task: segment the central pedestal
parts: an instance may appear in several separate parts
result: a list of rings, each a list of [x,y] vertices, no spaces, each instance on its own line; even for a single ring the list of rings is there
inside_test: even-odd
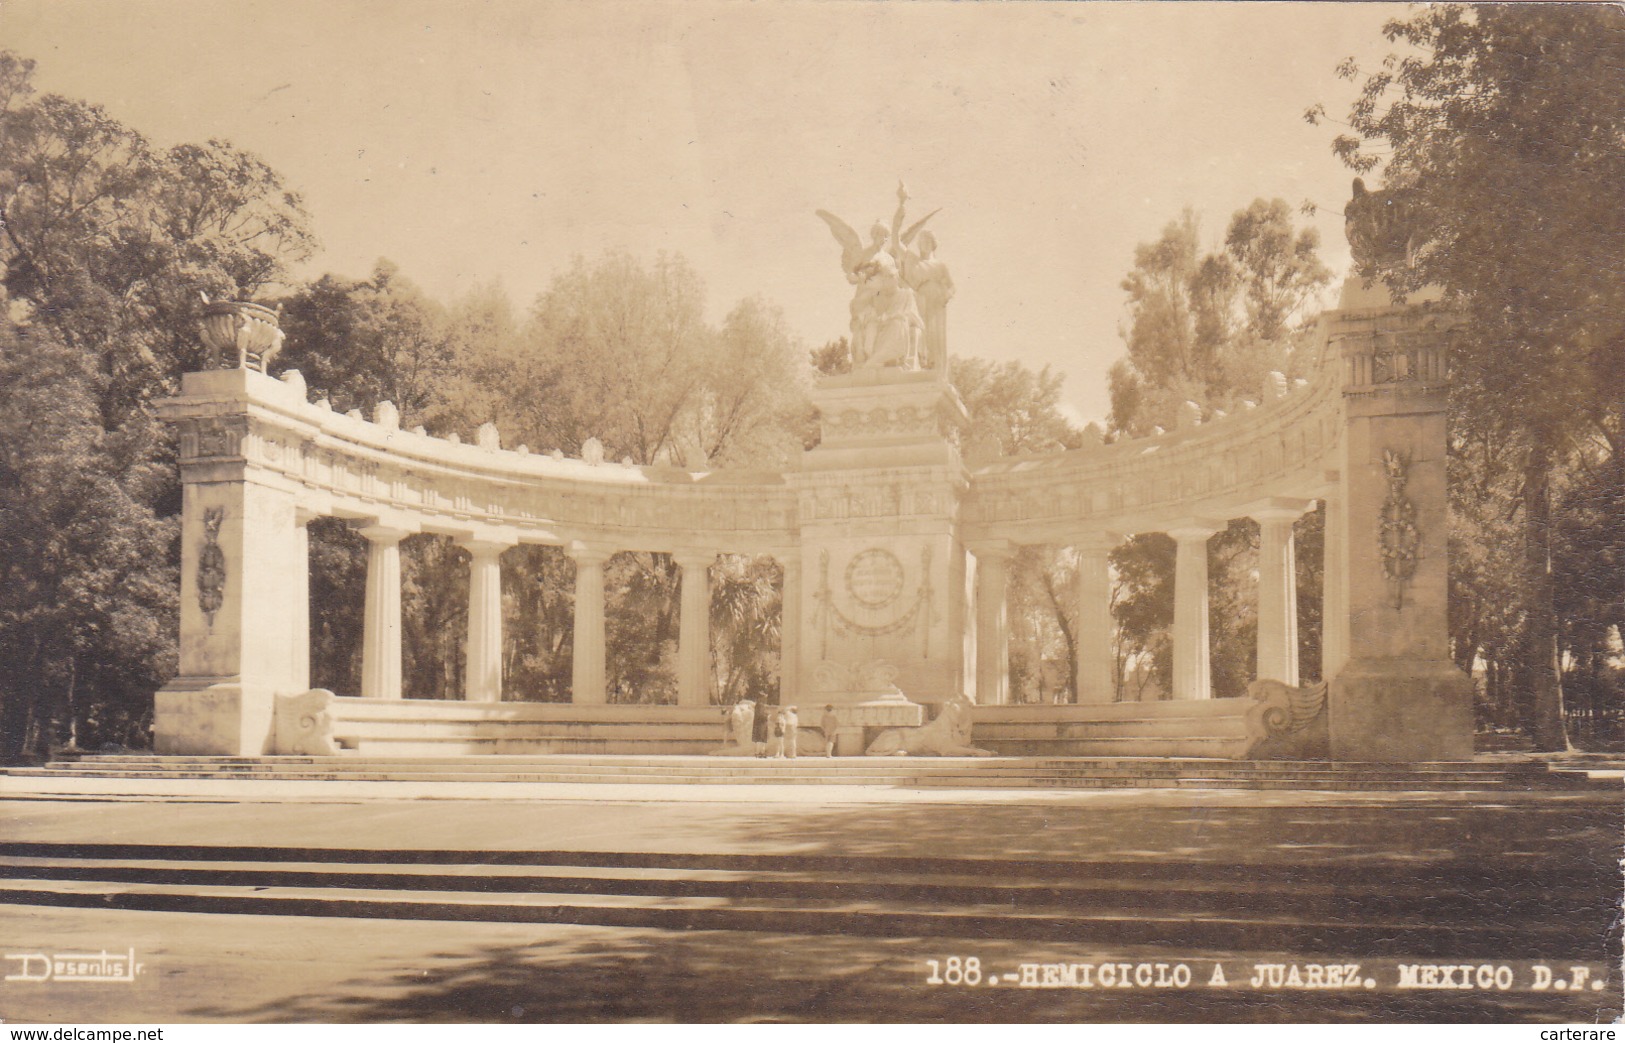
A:
[[[861,729],[916,726],[924,722],[921,704],[938,704],[967,691],[967,555],[959,536],[958,507],[969,483],[956,446],[968,419],[957,394],[938,373],[886,369],[824,379],[812,396],[821,414],[822,444],[804,454],[793,480],[798,492],[801,584],[800,645],[802,660],[794,688],[796,702],[815,716],[831,704],[842,721],[842,753],[861,742]]]

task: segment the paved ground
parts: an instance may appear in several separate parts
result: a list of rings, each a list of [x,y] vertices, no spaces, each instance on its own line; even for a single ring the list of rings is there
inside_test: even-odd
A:
[[[1003,940],[873,938],[582,926],[382,921],[0,906],[3,953],[136,950],[145,967],[135,984],[0,983],[0,1017],[8,1021],[473,1021],[683,1020],[942,1021],[1599,1020],[1619,1016],[1618,975],[1600,992],[1529,991],[1536,974],[1518,952],[1505,954],[1518,979],[1513,991],[1398,992],[1395,961],[1362,961],[1359,953],[1189,952],[1177,944],[1128,950]],[[0,840],[62,843],[231,844],[393,849],[608,851],[1010,857],[1343,865],[1461,857],[1494,861],[1514,887],[1522,868],[1562,860],[1611,865],[1618,856],[1625,810],[1614,794],[1449,795],[1140,791],[1049,793],[939,791],[880,802],[813,787],[763,787],[721,795],[630,787],[625,800],[415,801],[338,803],[0,800]],[[927,960],[976,955],[989,973],[1015,974],[1021,962],[1185,961],[1199,980],[1191,989],[1027,989],[929,985]],[[1362,962],[1377,987],[1332,992],[1241,988],[1256,962]],[[1206,988],[1214,963],[1223,964],[1232,986]],[[1598,952],[1597,938],[1575,938],[1577,960]]]
[[[1604,853],[1616,849],[1625,812],[1616,793],[1419,794],[1221,791],[874,790],[804,786],[753,787],[561,786],[550,800],[302,802],[67,800],[0,800],[0,836],[11,841],[254,844],[329,847],[788,853],[913,856],[983,852],[1009,857],[1210,858],[1226,860],[1402,858],[1486,855],[1538,859],[1576,843]]]
[[[1360,973],[1379,980],[1379,988],[1326,991],[1251,988],[1257,962],[1280,962],[1282,954],[1195,952],[966,939],[864,939],[767,933],[681,932],[626,928],[384,921],[0,909],[0,927],[11,944],[53,952],[133,948],[146,966],[134,985],[0,984],[0,1017],[9,1022],[579,1022],[583,1021],[1050,1022],[1299,1022],[1600,1022],[1619,1017],[1618,989],[1574,994],[1528,991],[1529,967],[1518,965],[1519,988],[1509,992],[1395,991],[1395,961],[1364,961]],[[1024,989],[1012,982],[996,987],[931,985],[929,960],[975,955],[985,972],[1016,973],[1021,963],[1151,961],[1192,969],[1191,988]],[[1348,954],[1292,954],[1299,963],[1349,960]],[[1223,966],[1227,985],[1210,987],[1214,966]]]

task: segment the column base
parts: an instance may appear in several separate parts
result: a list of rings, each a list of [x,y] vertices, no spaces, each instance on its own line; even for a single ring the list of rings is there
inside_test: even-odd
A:
[[[161,755],[263,756],[274,751],[275,733],[275,691],[268,686],[233,682],[218,683],[178,678],[155,694],[154,731],[155,752]]]
[[[1473,686],[1471,680],[1449,661],[1392,659],[1350,660],[1330,686],[1328,698],[1329,755],[1335,760],[1406,762],[1469,760],[1473,755]]]

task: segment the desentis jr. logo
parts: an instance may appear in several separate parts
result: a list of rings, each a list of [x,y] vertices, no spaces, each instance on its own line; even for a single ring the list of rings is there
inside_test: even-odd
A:
[[[144,965],[138,962],[132,946],[126,953],[111,953],[104,949],[98,953],[7,953],[3,958],[8,964],[4,982],[44,982],[133,983]]]

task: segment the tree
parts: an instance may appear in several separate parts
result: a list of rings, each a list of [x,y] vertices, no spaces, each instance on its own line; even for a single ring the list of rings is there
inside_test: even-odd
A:
[[[844,336],[837,339],[827,342],[819,348],[810,352],[809,357],[814,370],[821,375],[830,376],[850,373],[852,366],[852,360],[848,339]]]
[[[217,298],[249,299],[279,279],[313,246],[299,198],[262,161],[219,140],[159,150],[94,104],[33,90],[31,61],[0,51],[0,313],[6,317],[0,360],[7,463],[5,520],[0,526],[0,561],[11,571],[0,612],[0,695],[7,756],[64,742],[135,741],[150,710],[150,694],[172,672],[179,548],[174,521],[180,502],[173,438],[156,417],[151,401],[177,389],[180,374],[205,364],[195,331],[204,291]]]
[[[442,389],[454,381],[455,338],[445,309],[405,278],[391,261],[379,259],[369,280],[353,281],[328,274],[280,301],[286,341],[276,364],[301,371],[314,398],[327,398],[338,412],[360,407],[365,412],[384,400],[395,404],[406,427],[434,420],[455,424],[463,418],[449,415],[443,404]]]
[[[154,395],[172,391],[180,373],[203,367],[195,327],[204,291],[218,298],[248,299],[281,277],[291,264],[307,257],[314,244],[300,200],[264,162],[221,141],[156,150],[137,132],[115,121],[99,106],[53,94],[36,96],[30,81],[34,63],[0,51],[0,261],[8,294],[66,345],[92,353],[98,359],[100,401],[105,417],[122,420]]]
[[[26,752],[45,757],[56,744],[97,746],[104,742],[144,744],[150,717],[150,695],[174,670],[178,586],[171,564],[178,526],[155,512],[149,499],[156,478],[149,468],[125,468],[101,422],[96,397],[98,382],[85,353],[59,343],[48,330],[0,320],[0,529],[4,542],[0,565],[0,754],[9,760]]]
[[[951,362],[950,379],[964,402],[972,424],[967,441],[995,444],[1002,456],[1077,448],[1083,444],[1083,434],[1070,423],[1059,410],[1064,376],[1051,371],[1048,365],[1036,372],[1015,361],[998,364],[982,359],[955,356]]]
[[[1076,565],[1063,549],[1044,546],[1023,547],[1010,563],[1008,576],[1010,689],[1013,701],[1069,695],[1072,691],[1076,634],[1070,612]],[[965,405],[971,425],[965,441],[998,457],[1081,447],[1085,437],[1059,410],[1064,377],[1046,367],[1036,372],[1015,361],[996,363],[984,359],[954,356],[950,361],[950,379]]]
[[[1222,250],[1201,251],[1198,217],[1188,208],[1153,241],[1135,248],[1134,266],[1122,284],[1128,298],[1129,321],[1123,332],[1128,352],[1109,371],[1112,435],[1139,437],[1175,427],[1187,401],[1209,416],[1258,398],[1268,373],[1307,374],[1315,361],[1308,350],[1314,338],[1306,320],[1331,276],[1318,257],[1318,232],[1296,228],[1285,201],[1257,199],[1231,216]],[[1209,540],[1213,689],[1220,696],[1240,695],[1255,672],[1257,525],[1241,519]],[[1166,694],[1171,682],[1170,644],[1165,633],[1173,618],[1172,546],[1163,536],[1150,534],[1133,538],[1112,555],[1120,579],[1115,610],[1124,631],[1118,647],[1124,662],[1147,670]],[[1300,622],[1320,619],[1312,598],[1320,583],[1320,555],[1299,553]],[[1306,550],[1318,549],[1323,524],[1317,513],[1297,523]],[[1318,660],[1319,634],[1300,626],[1300,659],[1307,664]]]
[[[1554,482],[1579,456],[1596,465],[1617,457],[1625,429],[1621,405],[1625,400],[1625,286],[1617,277],[1625,257],[1625,155],[1625,103],[1615,73],[1625,62],[1625,15],[1615,6],[1435,6],[1385,25],[1386,38],[1406,48],[1369,75],[1347,62],[1340,72],[1363,81],[1348,120],[1352,133],[1338,137],[1333,148],[1357,172],[1381,171],[1411,245],[1405,255],[1373,258],[1363,274],[1380,277],[1400,296],[1434,285],[1468,318],[1469,330],[1452,351],[1457,397],[1466,423],[1492,418],[1518,433],[1521,548],[1503,548],[1519,562],[1521,633],[1515,673],[1533,739],[1542,750],[1565,747],[1555,590],[1552,568]]]
[[[1290,376],[1305,375],[1314,362],[1305,349],[1313,340],[1304,322],[1331,276],[1318,257],[1318,233],[1312,228],[1295,229],[1285,201],[1257,199],[1231,217],[1222,251],[1201,252],[1198,217],[1188,209],[1166,227],[1158,239],[1135,248],[1134,266],[1123,282],[1130,318],[1123,332],[1128,354],[1110,370],[1111,430],[1139,437],[1159,426],[1171,430],[1185,401],[1195,401],[1207,412],[1234,409],[1242,399],[1257,398],[1265,375],[1274,369]]]

